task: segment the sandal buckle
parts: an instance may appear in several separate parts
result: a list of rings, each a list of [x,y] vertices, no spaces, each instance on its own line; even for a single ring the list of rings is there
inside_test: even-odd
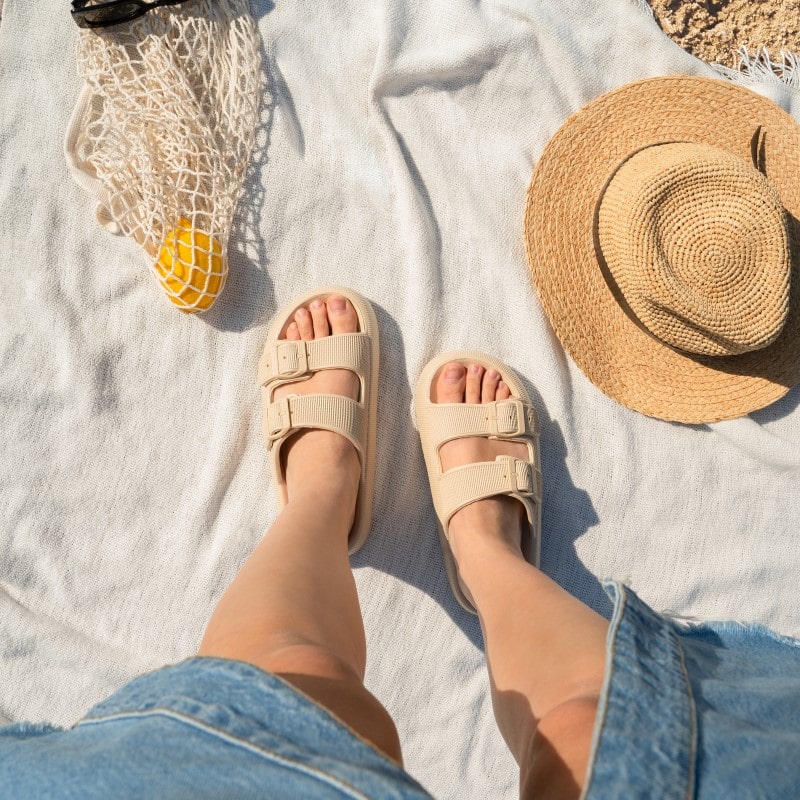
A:
[[[497,438],[517,438],[525,434],[527,417],[524,404],[520,399],[516,398],[496,401],[488,407],[489,414],[488,419],[490,435]]]
[[[504,463],[503,476],[506,483],[506,492],[515,495],[523,497],[534,497],[538,496],[536,475],[534,469],[534,465],[527,461],[509,456],[503,456],[495,459]]]
[[[496,461],[502,463],[502,479],[505,484],[504,492],[510,494],[523,497],[535,497],[537,493],[537,484],[533,466],[530,462],[510,456],[497,456]]]
[[[536,493],[536,484],[533,467],[529,462],[517,459],[515,465],[515,473],[516,493],[525,497],[533,497]]]
[[[294,395],[287,395],[274,402],[268,407],[266,416],[267,425],[266,433],[270,449],[274,443],[286,435],[291,429],[291,413],[290,398]]]
[[[309,370],[308,350],[305,341],[280,340],[274,343],[272,354],[275,374],[282,379],[292,379],[307,374]]]

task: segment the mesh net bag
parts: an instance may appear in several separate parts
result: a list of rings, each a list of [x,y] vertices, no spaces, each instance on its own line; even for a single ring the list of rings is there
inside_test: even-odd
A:
[[[78,45],[78,71],[85,84],[66,134],[66,157],[75,179],[98,199],[97,219],[106,229],[135,239],[149,256],[152,273],[173,304],[186,313],[206,311],[223,290],[228,270],[227,249],[232,224],[254,143],[261,86],[261,69],[258,32],[246,0],[189,0],[181,5],[156,8],[132,22],[93,30],[81,30]]]

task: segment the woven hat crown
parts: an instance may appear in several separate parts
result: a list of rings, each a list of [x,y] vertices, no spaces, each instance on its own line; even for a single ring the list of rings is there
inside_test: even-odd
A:
[[[778,192],[761,172],[735,155],[709,145],[679,142],[650,145],[630,156],[613,172],[597,207],[597,237],[609,284],[627,310],[649,333],[675,349],[705,356],[732,356],[766,347],[780,335],[788,313],[791,265],[786,215]]]

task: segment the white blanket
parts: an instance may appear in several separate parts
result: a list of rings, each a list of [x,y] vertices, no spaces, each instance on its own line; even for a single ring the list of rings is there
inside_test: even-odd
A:
[[[65,0],[6,0],[0,28],[0,607],[0,718],[74,722],[87,708],[139,673],[193,654],[215,602],[277,512],[259,422],[256,365],[267,323],[279,305],[314,285],[334,282],[352,286],[374,300],[382,327],[379,464],[373,532],[354,564],[369,639],[368,685],[397,719],[408,768],[437,798],[515,798],[517,771],[493,723],[479,625],[456,605],[445,577],[420,448],[410,415],[413,382],[425,362],[442,349],[473,346],[494,352],[525,375],[541,415],[545,491],[543,569],[577,596],[605,613],[610,608],[598,581],[608,575],[624,580],[655,608],[689,616],[759,621],[787,634],[800,634],[797,594],[800,505],[800,391],[743,420],[710,426],[671,425],[631,412],[599,393],[565,355],[550,329],[530,282],[522,237],[523,197],[537,157],[566,116],[603,92],[635,79],[668,73],[715,74],[666,38],[637,0],[337,0],[255,0],[272,94],[266,101],[259,153],[233,245],[230,282],[217,308],[203,318],[184,317],[165,301],[136,245],[99,229],[91,200],[71,180],[61,151],[64,130],[79,89],[74,57],[76,34]],[[776,81],[762,89],[800,118],[798,95]]]

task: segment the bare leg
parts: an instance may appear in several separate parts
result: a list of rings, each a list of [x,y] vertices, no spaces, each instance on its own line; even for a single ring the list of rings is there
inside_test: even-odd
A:
[[[505,496],[474,503],[457,512],[450,522],[449,535],[462,586],[477,608],[485,640],[495,714],[501,732],[520,767],[520,792],[522,797],[577,798],[583,786],[598,699],[604,675],[607,622],[523,559],[520,547],[520,533],[524,515],[522,504]],[[434,401],[478,403],[509,397],[509,391],[497,371],[451,363],[442,368],[432,391]],[[476,437],[449,442],[440,450],[444,469],[475,461],[493,460],[499,454],[525,457],[525,445]]]
[[[387,711],[363,686],[366,657],[365,636],[354,579],[349,565],[347,538],[353,521],[360,471],[356,450],[342,437],[327,431],[313,430],[297,433],[284,447],[289,501],[218,603],[204,635],[199,654],[247,661],[283,678],[322,705],[397,762],[402,759],[396,729]],[[285,333],[286,339],[309,339],[357,330],[357,316],[345,298],[330,297],[300,310]],[[357,398],[358,378],[347,370],[329,370],[315,374],[311,379],[280,388],[276,393],[341,393]]]

